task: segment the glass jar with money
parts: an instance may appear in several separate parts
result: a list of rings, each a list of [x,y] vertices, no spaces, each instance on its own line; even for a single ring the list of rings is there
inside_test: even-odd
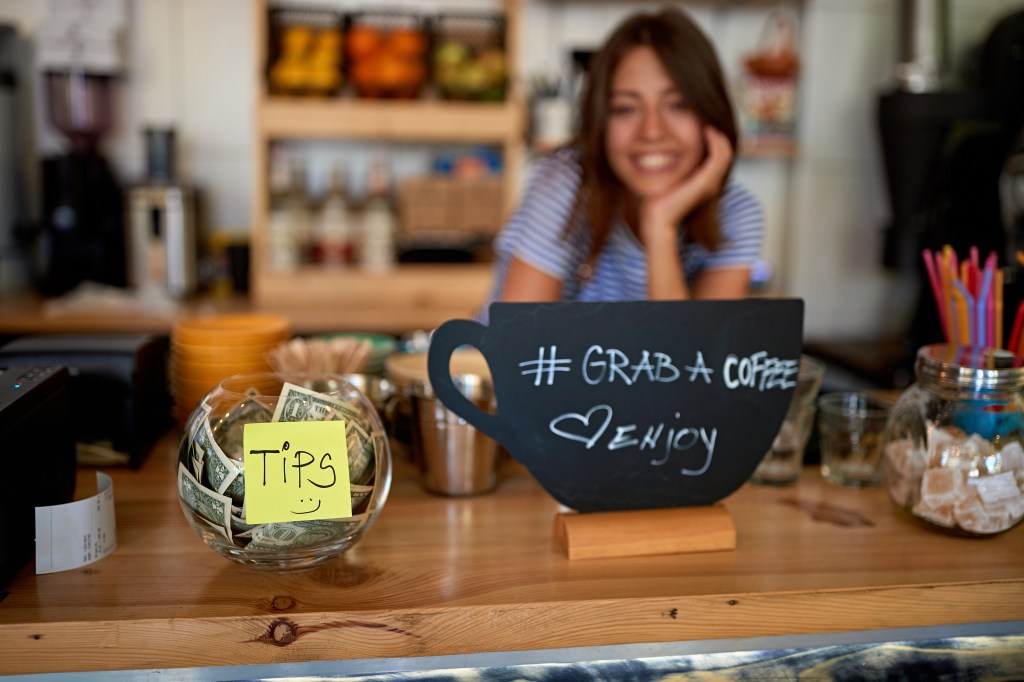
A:
[[[887,492],[896,505],[932,526],[963,535],[986,536],[1000,533],[1018,524],[1024,517],[1024,402],[1020,393],[1024,385],[1024,358],[1004,350],[939,344],[922,347],[917,354],[916,382],[903,393],[890,413],[884,441],[884,475]]]
[[[259,373],[229,377],[205,397],[188,418],[179,450],[176,474],[180,503],[186,520],[204,542],[226,558],[251,567],[283,571],[310,568],[346,552],[369,530],[387,500],[391,479],[391,452],[380,418],[370,401],[341,375]]]

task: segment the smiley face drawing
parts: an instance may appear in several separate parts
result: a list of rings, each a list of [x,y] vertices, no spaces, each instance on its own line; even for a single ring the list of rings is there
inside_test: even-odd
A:
[[[247,507],[247,522],[251,518],[253,523],[282,523],[290,521],[303,522],[352,516],[347,462],[345,421],[307,421],[303,422],[247,423],[244,430],[245,470],[245,500]]]
[[[299,515],[309,514],[314,513],[320,509],[321,503],[321,499],[315,499],[316,504],[315,508],[310,509],[305,511],[298,511],[290,510],[292,514]],[[301,503],[307,502],[306,498],[300,498],[297,502]],[[308,501],[310,504],[314,502],[314,498],[308,498]]]

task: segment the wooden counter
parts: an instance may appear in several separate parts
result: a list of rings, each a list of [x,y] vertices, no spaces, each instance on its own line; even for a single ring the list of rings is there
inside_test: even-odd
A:
[[[296,334],[340,332],[375,332],[399,335],[414,330],[431,330],[448,319],[473,317],[476,310],[485,300],[491,283],[492,267],[488,262],[462,264],[402,265],[387,273],[371,273],[355,270],[327,274],[321,269],[311,268],[280,279],[271,302],[259,303],[244,297],[224,298],[198,297],[168,306],[153,306],[127,300],[122,306],[115,301],[104,300],[67,305],[56,305],[33,296],[0,296],[0,335],[75,333],[118,333],[139,332],[168,333],[176,320],[190,316],[245,312],[272,313],[288,317]]]
[[[992,539],[967,539],[929,530],[896,510],[880,489],[858,490],[829,486],[810,468],[796,488],[746,486],[725,501],[738,528],[736,551],[638,558],[568,561],[551,540],[556,503],[515,465],[494,494],[455,500],[424,494],[407,462],[399,462],[389,502],[367,537],[346,556],[303,574],[264,573],[232,564],[206,547],[186,524],[176,499],[174,465],[177,436],[169,433],[139,471],[112,468],[119,546],[112,556],[77,570],[36,577],[30,564],[15,578],[0,602],[0,670],[7,674],[110,669],[134,669],[405,657],[640,643],[812,634],[1024,620],[1024,525]],[[79,497],[95,492],[94,470],[79,471]]]

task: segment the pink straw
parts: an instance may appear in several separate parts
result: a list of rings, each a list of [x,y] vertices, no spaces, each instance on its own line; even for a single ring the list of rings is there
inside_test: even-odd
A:
[[[949,328],[947,322],[946,307],[943,302],[942,287],[936,267],[933,254],[927,249],[923,249],[922,254],[931,288],[935,299],[941,324],[947,341],[950,341]]]

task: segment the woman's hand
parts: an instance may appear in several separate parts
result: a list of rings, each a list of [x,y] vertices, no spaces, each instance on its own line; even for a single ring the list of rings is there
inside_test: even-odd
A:
[[[704,136],[707,153],[705,158],[683,182],[660,195],[643,200],[639,208],[639,231],[641,239],[648,248],[654,247],[674,246],[676,242],[676,233],[679,223],[695,209],[715,196],[720,192],[733,158],[733,150],[728,138],[712,126],[704,126]]]
[[[720,192],[733,157],[732,147],[727,137],[716,129],[705,125],[704,134],[707,153],[705,159],[683,182],[660,195],[643,200],[639,208],[639,234],[647,252],[648,276],[648,297],[653,300],[684,300],[694,297],[730,297],[735,287],[713,285],[709,282],[695,282],[697,291],[691,292],[687,284],[677,250],[679,225],[686,216]],[[719,279],[706,272],[700,279]]]

